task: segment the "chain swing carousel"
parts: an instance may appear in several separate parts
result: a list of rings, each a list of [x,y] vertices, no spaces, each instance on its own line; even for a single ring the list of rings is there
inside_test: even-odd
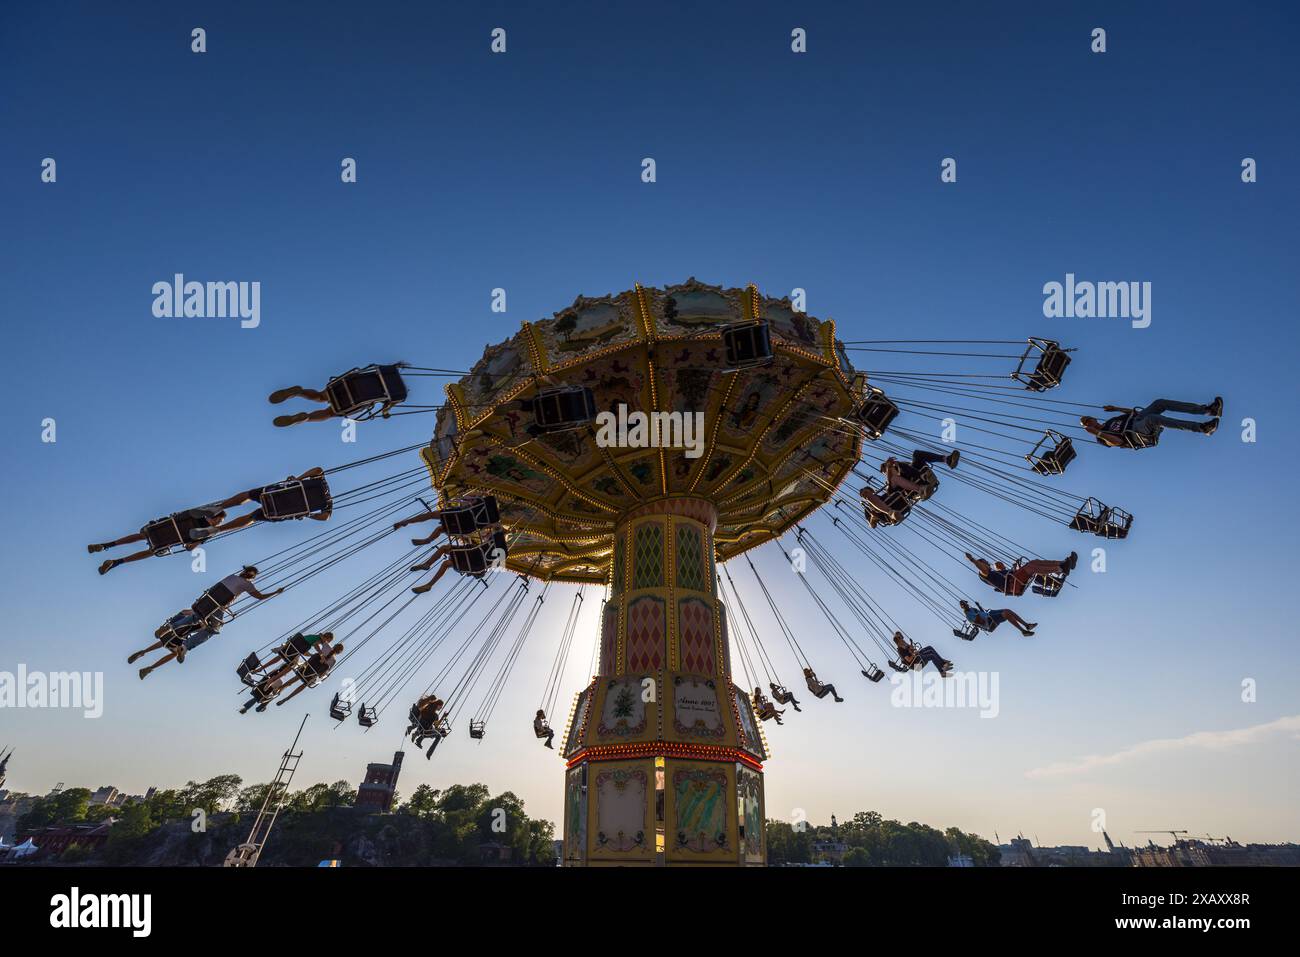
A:
[[[582,299],[552,320],[526,324],[513,339],[490,348],[468,376],[447,388],[448,405],[439,413],[435,440],[423,453],[444,504],[475,496],[495,495],[511,537],[506,567],[544,581],[606,584],[597,675],[576,700],[562,744],[566,773],[564,835],[566,864],[764,864],[762,770],[767,748],[747,690],[733,684],[725,606],[720,602],[716,564],[771,541],[828,501],[859,459],[861,434],[837,423],[861,407],[866,388],[835,339],[833,323],[817,321],[753,289],[724,289],[691,281],[679,286]],[[692,458],[682,448],[602,447],[595,441],[594,413],[621,409],[652,413],[704,413],[704,452]]]
[[[564,862],[570,865],[763,865],[766,859],[763,767],[769,753],[762,725],[803,709],[779,674],[780,640],[764,643],[763,632],[774,622],[814,699],[844,700],[812,667],[804,622],[791,622],[747,552],[767,543],[791,560],[781,537],[788,530],[806,559],[795,576],[867,682],[931,665],[946,679],[955,667],[938,649],[912,640],[861,572],[871,570],[960,641],[970,642],[1006,623],[1028,638],[1038,626],[1010,609],[984,609],[973,593],[1059,598],[1078,557],[1050,560],[957,509],[939,484],[953,482],[1078,534],[1127,539],[1134,520],[1128,511],[1057,484],[1077,453],[1072,436],[1109,447],[1151,449],[1164,427],[1213,435],[1224,404],[1156,400],[1147,411],[1040,396],[1059,387],[1073,352],[1050,340],[836,340],[834,328],[750,288],[721,288],[691,280],[681,285],[587,298],[491,347],[470,371],[401,365],[353,368],[319,390],[295,386],[272,393],[269,401],[305,400],[322,408],[280,416],[274,424],[435,414],[434,438],[350,462],[316,469],[150,522],[137,533],[87,547],[91,554],[140,543],[142,550],[101,564],[100,574],[150,557],[177,554],[264,526],[310,518],[331,522],[326,529],[277,550],[219,581],[153,633],[157,642],[129,656],[163,655],[138,672],[141,680],[267,603],[385,543],[406,526],[436,521],[435,529],[307,617],[249,654],[236,669],[248,714],[282,706],[348,666],[328,712],[370,731],[434,660],[442,661],[411,709],[405,735],[431,756],[464,715],[470,739],[481,744],[531,633],[554,631],[559,637],[531,732],[565,758]],[[598,639],[562,735],[551,727],[589,585],[603,590]],[[411,405],[403,377],[455,378],[439,405]],[[418,450],[423,461],[339,491],[328,483]],[[576,585],[562,628],[536,627],[551,586]],[[611,442],[600,413],[652,425]],[[963,439],[938,443],[930,434],[934,421],[961,416]],[[854,370],[850,353],[881,354],[904,368]],[[996,360],[1004,371],[953,371],[949,358]],[[1206,424],[1170,420],[1163,411],[1212,416]],[[737,577],[766,603],[747,607]],[[841,540],[857,554],[843,561],[828,542]],[[1105,424],[1078,411],[1121,411]],[[1015,345],[1016,351],[968,351],[986,345]],[[445,577],[438,598],[414,606]],[[732,648],[746,685],[733,682]],[[254,504],[256,510],[232,519],[227,511]],[[421,498],[430,479],[439,501]],[[736,577],[724,563],[743,556]]]

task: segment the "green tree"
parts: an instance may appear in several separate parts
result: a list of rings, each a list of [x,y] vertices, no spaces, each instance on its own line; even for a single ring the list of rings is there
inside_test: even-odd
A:
[[[441,792],[426,784],[420,784],[407,802],[398,809],[400,813],[423,817],[434,817],[438,811],[438,799]]]

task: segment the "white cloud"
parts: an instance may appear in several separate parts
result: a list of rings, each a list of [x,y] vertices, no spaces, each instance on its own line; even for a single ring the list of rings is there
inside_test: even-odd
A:
[[[1300,736],[1300,715],[1279,718],[1267,723],[1234,730],[1196,732],[1180,738],[1156,739],[1139,743],[1109,754],[1088,756],[1072,761],[1058,762],[1026,772],[1028,778],[1043,778],[1079,774],[1124,763],[1132,759],[1148,757],[1159,754],[1190,750],[1222,751],[1258,742],[1276,734],[1288,734],[1294,737]]]

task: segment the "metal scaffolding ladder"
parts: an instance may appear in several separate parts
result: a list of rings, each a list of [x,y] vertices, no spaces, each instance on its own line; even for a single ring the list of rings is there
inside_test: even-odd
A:
[[[284,753],[277,773],[267,792],[247,840],[230,851],[224,861],[223,867],[255,867],[273,826],[288,797],[290,784],[303,752],[294,752],[308,716],[304,715],[292,745]]]

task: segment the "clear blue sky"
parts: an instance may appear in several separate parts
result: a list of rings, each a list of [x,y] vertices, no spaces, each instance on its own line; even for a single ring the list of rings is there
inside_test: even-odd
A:
[[[821,673],[839,683],[847,704],[816,703],[769,735],[768,815],[803,808],[814,821],[871,808],[901,819],[1095,846],[1091,810],[1104,807],[1112,836],[1132,843],[1138,828],[1175,827],[1244,839],[1300,838],[1295,729],[1148,747],[1137,756],[1047,777],[1028,772],[1156,741],[1260,727],[1300,713],[1293,593],[1295,417],[1297,11],[1290,4],[934,4],[912,10],[845,4],[298,5],[149,3],[121,7],[52,3],[11,9],[0,37],[0,298],[7,364],[0,494],[9,505],[0,564],[0,668],[103,670],[107,711],[95,722],[67,712],[0,712],[0,742],[17,745],[10,786],[39,793],[57,782],[135,790],[231,771],[266,780],[306,709],[304,780],[352,779],[398,745],[403,705],[369,734],[325,720],[325,690],[265,715],[237,715],[232,666],[370,566],[320,578],[141,684],[124,657],[203,586],[182,559],[146,562],[98,579],[84,543],[125,533],[158,514],[319,464],[330,465],[426,439],[430,417],[410,416],[363,429],[358,447],[338,445],[333,426],[273,430],[266,392],[377,360],[466,369],[485,346],[585,295],[698,278],[779,295],[804,287],[811,315],[835,318],[843,338],[1059,338],[1081,349],[1061,397],[1093,402],[1226,396],[1225,428],[1210,441],[1176,434],[1142,455],[1088,449],[1062,483],[1126,505],[1139,516],[1132,540],[1111,547],[1108,574],[1089,575],[1055,604],[1022,602],[1044,625],[1031,642],[1007,633],[962,646],[864,567],[898,620],[959,662],[1001,674],[1002,715],[891,709],[887,687],[867,685],[788,582],[781,587]],[[484,743],[457,736],[429,764],[412,754],[400,787],[474,780],[517,791],[534,813],[559,817],[562,763],[527,734],[567,600],[554,600]],[[1153,282],[1153,325],[1041,317],[1042,285],[1065,276]],[[153,318],[151,286],[179,271],[194,279],[261,281],[263,324]],[[1048,554],[1095,543],[962,488],[949,502]],[[210,579],[307,534],[296,526],[257,529],[209,550]],[[587,617],[563,698],[576,688],[593,640]],[[508,54],[489,54],[489,30],[507,28]],[[339,183],[341,158],[358,159],[359,183]],[[807,28],[808,54],[790,53],[791,28]],[[1237,422],[1256,418],[1260,441],[1242,444]],[[957,158],[958,183],[939,183],[939,162]],[[1108,53],[1089,52],[1094,26],[1108,29]],[[208,53],[189,52],[194,26],[207,28]],[[40,443],[42,418],[58,420],[58,443]],[[640,182],[641,158],[657,159],[658,183]],[[1258,160],[1259,183],[1240,182],[1240,161]],[[489,311],[492,288],[507,289],[508,313]],[[44,157],[57,159],[57,184],[39,182]],[[415,401],[438,402],[433,380],[421,379]],[[1240,701],[1244,677],[1258,679],[1258,701]],[[779,553],[757,559],[777,574]]]

